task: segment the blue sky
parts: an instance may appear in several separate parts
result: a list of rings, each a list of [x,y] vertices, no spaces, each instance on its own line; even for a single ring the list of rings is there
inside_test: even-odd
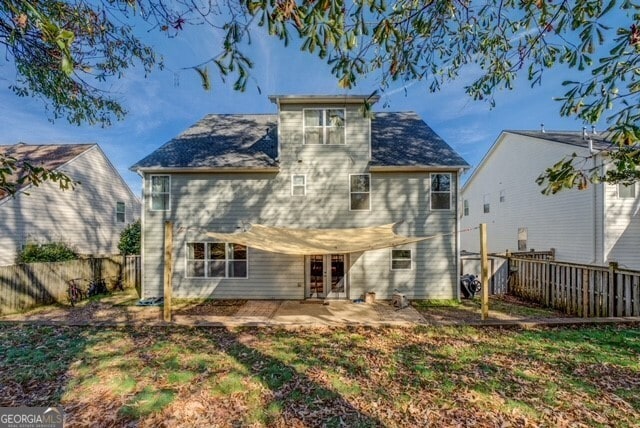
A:
[[[266,36],[254,37],[250,51],[255,62],[254,79],[243,93],[233,91],[231,82],[223,83],[216,77],[212,79],[212,90],[204,91],[195,72],[181,69],[199,63],[217,52],[220,35],[203,27],[192,27],[171,39],[146,33],[147,41],[163,54],[167,69],[155,71],[145,79],[140,68],[127,71],[122,79],[111,81],[111,88],[129,112],[126,118],[108,128],[69,125],[63,119],[50,124],[42,103],[37,99],[18,98],[7,88],[14,80],[13,64],[1,63],[0,90],[0,144],[14,144],[21,141],[32,144],[57,143],[98,143],[136,194],[140,194],[141,178],[128,170],[130,166],[209,113],[275,113],[275,106],[267,100],[270,94],[345,94],[322,61],[293,47],[283,48],[278,40]],[[385,102],[390,105],[384,110],[393,111],[413,110],[473,166],[477,165],[502,129],[539,129],[542,122],[548,130],[581,130],[582,122],[559,117],[560,103],[552,99],[563,94],[561,83],[566,78],[564,69],[556,69],[547,73],[543,80],[543,86],[531,89],[525,78],[516,81],[515,90],[497,93],[497,106],[492,110],[487,102],[474,101],[464,94],[464,84],[469,82],[471,72],[432,95],[420,81],[405,88],[400,82],[385,93],[375,109],[382,110]],[[374,78],[361,81],[349,94],[369,94],[378,87]],[[262,94],[255,88],[260,85]]]

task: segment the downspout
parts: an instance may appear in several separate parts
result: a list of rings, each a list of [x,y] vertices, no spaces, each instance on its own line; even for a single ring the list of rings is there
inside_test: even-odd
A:
[[[459,169],[457,173],[456,188],[456,212],[455,214],[456,218],[455,237],[456,255],[455,272],[454,279],[455,287],[456,293],[455,291],[456,300],[461,301],[459,281],[461,263],[460,252],[460,244],[461,240],[460,233],[460,206],[462,197],[460,193],[460,181],[463,169]]]
[[[592,260],[591,264],[597,264],[597,237],[598,233],[597,220],[597,189],[598,185],[593,185],[592,200],[593,230]],[[592,163],[595,172],[597,165],[597,156],[594,150],[593,146],[593,142],[592,138],[589,138],[589,151],[592,158]]]
[[[281,148],[281,127],[280,106],[280,99],[278,98],[276,99],[277,111],[277,150],[276,161],[280,162]]]
[[[141,232],[140,236],[141,240],[140,245],[140,267],[141,271],[140,276],[140,292],[141,298],[145,298],[145,270],[144,265],[145,243],[145,216],[146,206],[147,202],[145,188],[146,190],[146,174],[138,169],[138,174],[142,177],[141,196],[141,210],[140,214]]]

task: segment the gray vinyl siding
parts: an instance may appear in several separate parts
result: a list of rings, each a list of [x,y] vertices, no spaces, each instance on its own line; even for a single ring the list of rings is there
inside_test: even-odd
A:
[[[618,198],[617,185],[606,185],[605,206],[605,231],[604,244],[605,262],[617,262],[623,267],[640,270],[640,183],[635,183],[636,198]]]
[[[587,190],[564,190],[555,195],[543,195],[535,180],[545,169],[574,152],[582,156],[588,155],[588,151],[578,147],[505,132],[500,138],[463,190],[462,199],[469,202],[469,216],[461,216],[461,229],[472,228],[481,223],[487,223],[488,248],[490,252],[518,251],[518,228],[527,228],[527,249],[543,250],[556,249],[556,259],[581,263],[602,263],[598,234],[601,226],[602,198],[601,185],[591,185]],[[479,252],[479,236],[477,230],[461,233],[461,250]],[[485,194],[490,204],[490,213],[483,213],[483,205]],[[505,202],[499,202],[500,190],[505,190]]]
[[[178,296],[221,298],[286,299],[300,299],[304,297],[305,283],[305,262],[303,256],[290,256],[249,249],[248,279],[197,279],[185,277],[185,243],[209,241],[204,231],[234,232],[251,223],[294,228],[347,228],[371,226],[404,221],[398,230],[400,234],[415,235],[449,234],[413,247],[414,269],[408,272],[390,271],[390,249],[352,255],[348,280],[349,298],[357,298],[367,291],[375,291],[380,298],[389,298],[395,288],[400,288],[413,298],[451,298],[455,296],[456,228],[456,194],[450,211],[430,212],[429,207],[429,173],[371,173],[371,211],[350,211],[349,174],[369,174],[369,119],[363,118],[357,107],[349,107],[346,116],[346,145],[302,145],[302,106],[284,105],[280,115],[280,171],[276,173],[171,173],[171,210],[166,212],[149,211],[149,200],[145,200],[144,231],[144,297],[163,295],[163,229],[165,220],[172,220],[175,226],[173,280],[174,292]],[[306,174],[306,197],[291,196],[291,174]],[[151,173],[145,176],[145,194],[149,194]],[[457,188],[456,171],[452,171],[453,189]]]
[[[82,254],[90,254],[101,255],[118,253],[119,234],[126,225],[140,217],[140,202],[132,193],[100,149],[94,146],[59,169],[80,183],[74,190],[62,191],[56,183],[46,182],[37,187],[29,187],[12,198],[8,198],[0,202],[0,216],[3,220],[0,232],[0,265],[13,264],[18,250],[26,243],[64,242]],[[116,222],[116,202],[125,202],[125,223]]]

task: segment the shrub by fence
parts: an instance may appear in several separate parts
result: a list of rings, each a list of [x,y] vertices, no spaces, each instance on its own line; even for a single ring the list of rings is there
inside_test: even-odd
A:
[[[640,316],[640,271],[621,269],[613,262],[607,267],[546,260],[511,258],[509,260],[513,275],[509,289],[509,293],[561,310],[570,315],[586,317],[609,317]]]
[[[125,260],[120,256],[95,258],[50,263],[32,263],[0,267],[0,315],[16,312],[43,305],[67,301],[67,294],[68,280],[76,278],[82,278],[88,280],[98,278],[106,279],[110,289],[117,278],[122,278],[125,287],[135,287],[139,290],[140,282],[140,267],[139,256],[128,256]]]

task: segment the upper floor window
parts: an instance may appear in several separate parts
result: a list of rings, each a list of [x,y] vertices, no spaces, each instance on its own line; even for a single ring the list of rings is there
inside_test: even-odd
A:
[[[490,213],[490,196],[489,194],[485,194],[483,197],[483,212],[486,213]]]
[[[186,277],[197,278],[248,278],[248,266],[247,247],[243,245],[230,243],[196,242],[187,243],[186,266]]]
[[[433,173],[431,176],[431,210],[451,210],[451,198],[452,194],[451,187],[451,173]]]
[[[123,202],[116,202],[116,222],[120,223],[124,223],[125,221],[125,203]]]
[[[153,175],[151,178],[151,211],[170,211],[170,176],[166,175]]]
[[[350,177],[350,210],[370,210],[370,174],[352,174]]]
[[[291,192],[292,196],[306,196],[306,175],[292,175],[291,184]]]
[[[304,140],[304,144],[345,144],[345,109],[303,109],[304,117],[303,126]]]
[[[630,185],[626,185],[619,183],[617,187],[618,198],[635,198],[636,196],[635,187],[635,183],[634,183]]]
[[[469,214],[469,202],[466,198],[463,202],[463,214],[464,216],[468,216]]]
[[[504,190],[500,190],[499,195],[499,202],[501,203],[505,202],[506,198],[506,191]]]

